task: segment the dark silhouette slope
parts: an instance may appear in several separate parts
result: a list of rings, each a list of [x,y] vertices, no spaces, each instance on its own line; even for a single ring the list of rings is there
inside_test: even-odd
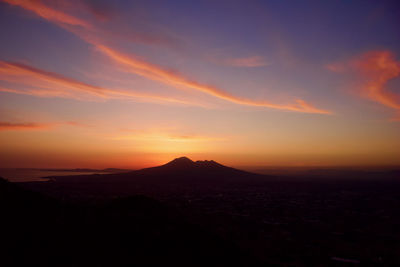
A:
[[[277,178],[253,174],[230,168],[211,161],[194,162],[185,158],[180,158],[164,165],[123,174],[61,177],[55,177],[54,181],[25,183],[20,185],[68,200],[66,205],[37,194],[29,193],[9,183],[0,192],[2,219],[0,223],[8,222],[3,231],[1,243],[8,245],[1,259],[14,259],[21,266],[60,266],[56,259],[68,266],[74,266],[77,258],[96,259],[80,264],[88,266],[126,266],[159,265],[172,266],[186,265],[211,266],[230,266],[235,263],[243,265],[243,254],[264,266],[400,266],[400,230],[399,199],[400,183],[398,172],[333,172],[328,175],[307,177],[301,176]],[[160,202],[144,197],[137,197],[138,193],[156,197]],[[35,264],[44,259],[47,264]],[[251,262],[245,262],[244,266],[251,266]]]
[[[165,194],[189,192],[194,190],[201,191],[209,191],[230,187],[239,187],[243,184],[256,184],[270,179],[272,177],[252,173],[224,166],[214,161],[193,161],[186,157],[181,157],[163,165],[129,172],[113,174],[77,175],[69,176],[53,176],[49,182],[31,183],[25,183],[28,188],[52,194],[54,196],[85,198],[85,197],[98,196],[104,197],[109,196],[128,196],[134,194],[149,194],[153,196],[161,194]]]
[[[179,213],[166,207],[159,202],[143,196],[133,196],[126,198],[120,198],[89,204],[80,203],[69,204],[23,189],[0,178],[0,205],[2,218],[0,222],[1,229],[0,266],[248,266],[252,264],[250,259],[229,242],[220,238],[200,227],[190,223]]]
[[[180,157],[182,158],[177,158],[163,165],[134,171],[115,174],[93,175],[56,176],[50,177],[57,182],[98,182],[102,181],[125,182],[129,183],[133,182],[137,182],[145,180],[155,182],[183,182],[187,181],[191,183],[216,182],[214,183],[225,182],[233,182],[254,180],[265,179],[267,176],[252,173],[224,166],[212,160],[210,161],[197,161],[195,162],[186,157]]]
[[[155,176],[164,177],[164,180],[168,178],[170,179],[174,177],[177,180],[190,180],[190,182],[224,182],[237,181],[241,179],[246,179],[246,181],[251,178],[261,178],[262,175],[255,174],[228,167],[211,160],[199,161],[193,161],[186,157],[180,157],[182,158],[177,158],[164,165],[127,173],[124,175],[128,176],[132,175]]]

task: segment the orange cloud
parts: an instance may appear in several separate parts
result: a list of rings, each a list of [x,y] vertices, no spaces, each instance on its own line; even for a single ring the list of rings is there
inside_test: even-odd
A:
[[[2,61],[0,61],[0,79],[9,82],[20,83],[37,87],[42,88],[48,89],[52,88],[54,94],[57,90],[59,94],[61,91],[66,93],[71,90],[76,91],[81,91],[92,94],[104,98],[107,90],[100,87],[95,86],[91,85],[72,79],[68,78],[52,72],[49,72],[36,68],[24,64]]]
[[[178,88],[189,88],[200,91],[221,99],[241,105],[265,107],[277,109],[301,112],[310,113],[331,114],[330,111],[319,109],[307,103],[303,100],[299,99],[294,103],[285,105],[271,103],[267,101],[257,101],[241,97],[235,96],[216,87],[200,83],[189,79],[176,72],[164,69],[161,67],[144,61],[134,57],[119,52],[99,43],[93,43],[100,52],[101,52],[117,63],[125,67],[128,71],[138,75],[170,85],[172,85]]]
[[[326,65],[325,67],[331,71],[343,73],[347,71],[354,71],[363,78],[361,88],[359,91],[360,96],[367,98],[373,101],[395,110],[400,111],[400,94],[396,94],[387,90],[385,87],[389,81],[400,76],[400,61],[396,61],[395,55],[390,51],[370,51],[358,57],[347,62],[340,62]],[[395,121],[399,121],[399,116],[398,116],[390,120]]]
[[[22,131],[41,130],[50,128],[54,125],[50,124],[32,123],[18,123],[4,122],[0,122],[0,131],[5,131],[9,130],[16,131]]]
[[[103,22],[108,21],[114,18],[118,15],[116,10],[115,10],[111,4],[111,2],[97,1],[82,1],[82,6],[88,10],[96,19]]]
[[[397,116],[389,120],[396,122],[400,122],[400,115],[397,115]]]
[[[330,111],[317,108],[301,99],[297,99],[294,103],[288,104],[275,104],[268,101],[258,101],[249,99],[242,97],[235,96],[216,87],[201,83],[187,78],[175,72],[163,68],[154,64],[149,63],[132,56],[128,56],[113,49],[104,44],[94,33],[90,24],[77,18],[44,5],[40,2],[34,1],[18,1],[4,0],[8,3],[22,7],[33,12],[39,16],[59,25],[65,29],[70,31],[89,43],[93,45],[102,53],[117,63],[123,66],[132,73],[179,88],[183,87],[193,89],[233,103],[242,105],[264,107],[283,110],[308,113],[331,114]],[[90,91],[94,89],[96,93],[100,93],[99,88],[95,88],[79,85],[86,91]],[[80,30],[69,26],[83,26]]]
[[[333,72],[337,72],[340,73],[345,71],[346,67],[344,64],[340,63],[333,63],[325,65],[325,68]]]
[[[90,28],[92,27],[88,22],[67,14],[58,10],[52,8],[46,5],[39,0],[1,0],[11,5],[18,6],[22,8],[30,11],[45,19],[58,24],[60,23],[75,26],[81,26],[86,28]]]
[[[12,93],[32,95],[42,97],[54,97],[71,98],[81,100],[86,99],[91,97],[95,99],[115,99],[132,100],[148,102],[153,102],[172,103],[186,105],[200,106],[205,107],[202,103],[197,103],[165,96],[135,92],[130,90],[116,89],[109,89],[84,83],[77,80],[65,77],[56,73],[46,71],[26,65],[12,62],[0,61],[0,80],[12,83],[19,85],[18,89],[0,87],[0,91]]]
[[[138,133],[112,137],[113,140],[127,140],[150,141],[157,141],[180,142],[201,142],[216,141],[220,141],[224,140],[223,138],[195,135],[181,135],[173,134],[162,132],[156,133],[158,132],[148,132],[146,133]]]
[[[91,125],[86,124],[74,121],[68,121],[64,123],[66,125],[80,127],[91,127]]]
[[[45,123],[40,123],[32,122],[22,123],[16,122],[18,123],[0,121],[0,131],[4,131],[8,130],[19,131],[41,130],[46,130],[50,129],[54,127],[65,125],[76,127],[89,127],[89,125],[74,121],[59,122]]]
[[[387,91],[385,87],[388,81],[400,76],[400,61],[396,61],[394,54],[389,51],[373,51],[365,54],[360,58],[354,61],[353,64],[357,70],[367,78],[367,81],[361,90],[362,95],[374,101],[396,110],[400,110],[400,94],[397,94]]]
[[[64,29],[82,37],[84,35],[76,34],[83,30],[84,30],[87,39],[90,34],[91,38],[96,38],[101,35],[105,40],[115,40],[115,39],[144,44],[176,46],[178,40],[175,36],[167,34],[165,30],[156,34],[145,32],[136,31],[130,27],[126,27],[123,25],[114,25],[118,30],[104,26],[98,27],[93,23],[87,20],[71,15],[64,11],[55,8],[50,5],[56,3],[58,8],[63,7],[63,8],[67,7],[68,10],[77,10],[93,16],[99,21],[105,22],[109,21],[112,16],[116,17],[112,8],[104,3],[90,2],[81,2],[61,0],[47,3],[46,4],[40,0],[0,0],[11,5],[19,7],[32,12],[38,16],[51,22],[54,23]]]

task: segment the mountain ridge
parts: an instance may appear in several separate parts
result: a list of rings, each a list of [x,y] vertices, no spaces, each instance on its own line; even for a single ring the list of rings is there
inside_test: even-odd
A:
[[[201,168],[207,168],[216,170],[219,169],[234,169],[234,168],[223,165],[213,160],[200,160],[194,161],[190,159],[187,157],[180,157],[173,160],[172,160],[165,164],[158,166],[146,168],[138,170],[136,171],[139,171],[157,168],[167,170],[178,170],[176,171],[182,170],[182,171],[190,169],[195,169],[199,170]]]
[[[67,195],[102,196],[121,196],[142,193],[155,192],[159,193],[172,192],[180,193],[195,190],[224,190],[229,187],[240,187],[244,185],[256,185],[260,182],[268,181],[272,176],[257,174],[225,166],[212,160],[194,161],[186,157],[179,157],[163,165],[128,172],[108,174],[78,175],[62,176],[52,176],[46,177],[50,181],[31,183],[26,186],[65,196]]]
[[[194,177],[214,175],[223,176],[235,176],[239,175],[244,176],[261,176],[265,177],[266,175],[257,174],[237,169],[223,165],[213,160],[200,160],[194,161],[186,157],[179,157],[172,160],[167,163],[162,165],[135,170],[127,172],[108,174],[73,175],[65,176],[55,176],[43,177],[46,178],[51,178],[59,181],[71,178],[85,178],[90,177],[99,180],[99,178],[113,178],[114,182],[116,177],[120,177],[124,178],[132,176],[161,176],[165,177],[176,176],[187,176]]]

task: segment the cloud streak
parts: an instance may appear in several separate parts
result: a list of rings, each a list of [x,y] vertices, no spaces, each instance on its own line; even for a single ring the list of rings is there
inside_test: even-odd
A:
[[[64,28],[75,34],[87,42],[93,45],[104,55],[118,64],[124,67],[130,72],[137,75],[172,86],[179,89],[186,88],[201,92],[232,103],[248,106],[263,107],[296,112],[326,114],[331,114],[330,111],[315,107],[301,99],[296,99],[293,103],[287,104],[277,104],[267,101],[259,101],[233,95],[219,88],[190,79],[174,71],[168,70],[160,66],[141,60],[134,56],[122,53],[106,45],[96,34],[97,30],[93,30],[93,26],[89,23],[73,16],[47,6],[37,1],[19,1],[5,0],[5,2],[16,5],[33,12],[37,15]],[[100,88],[79,84],[76,88],[101,96],[105,94],[105,90]],[[242,64],[253,65],[257,63],[257,59],[242,59],[236,62],[236,64]],[[78,30],[75,26],[79,26]]]
[[[374,101],[393,109],[400,110],[400,94],[397,94],[387,91],[385,87],[390,80],[400,76],[400,61],[396,61],[395,56],[391,51],[373,51],[365,54],[354,62],[354,65],[368,80],[362,90],[362,95]]]
[[[74,121],[58,122],[45,123],[31,122],[16,122],[0,121],[0,131],[27,131],[44,130],[48,130],[58,126],[62,126],[83,127],[90,127],[90,125],[89,125]]]
[[[50,7],[37,0],[2,0],[2,1],[11,5],[18,6],[26,10],[28,10],[47,20],[57,24],[61,23],[70,25],[75,26],[79,26],[84,27],[89,29],[92,28],[92,25],[86,21],[85,21],[74,16],[69,15],[63,12]]]
[[[99,51],[115,62],[126,68],[127,71],[159,82],[179,88],[188,88],[202,92],[227,101],[237,104],[249,106],[265,107],[269,108],[309,113],[331,114],[331,112],[329,111],[317,108],[312,105],[305,102],[304,100],[298,99],[294,103],[285,105],[276,104],[266,101],[257,101],[233,95],[216,87],[204,84],[187,78],[177,72],[165,69],[157,65],[149,63],[132,56],[121,53],[104,45],[97,43],[93,43]]]
[[[39,130],[43,130],[51,128],[53,126],[52,124],[32,123],[18,123],[6,122],[0,121],[0,131],[26,131]]]
[[[187,134],[182,135],[165,132],[140,132],[138,133],[134,133],[126,135],[119,135],[111,138],[114,140],[125,140],[148,141],[154,141],[177,142],[187,143],[197,142],[207,142],[222,141],[227,138],[222,138],[207,136]]]
[[[72,79],[68,78],[52,72],[48,72],[34,67],[23,64],[17,63],[12,62],[0,61],[0,79],[5,81],[25,84],[46,89],[56,88],[52,91],[60,93],[65,93],[69,91],[79,91],[95,95],[99,97],[105,97],[107,90],[100,87],[95,86],[91,85]]]
[[[227,66],[236,67],[245,67],[249,68],[258,67],[262,67],[270,65],[271,63],[265,60],[263,57],[259,56],[249,56],[251,57],[231,58],[217,60],[219,64]]]
[[[400,112],[400,94],[398,94],[388,91],[386,87],[389,81],[400,76],[400,61],[397,61],[394,54],[390,51],[370,51],[347,62],[341,62],[325,66],[331,71],[343,73],[349,70],[354,71],[362,77],[363,79],[359,95],[397,111],[397,116],[390,120],[394,121],[398,121]]]
[[[169,46],[173,47],[177,45],[178,40],[173,36],[168,35],[163,31],[156,34],[149,33],[148,31],[137,31],[118,23],[110,28],[109,26],[113,26],[112,24],[106,24],[102,23],[101,27],[96,27],[96,21],[85,19],[69,14],[61,9],[57,9],[49,4],[52,2],[45,3],[39,0],[0,0],[11,5],[16,6],[31,12],[44,19],[57,25],[62,28],[75,34],[84,30],[86,35],[90,35],[93,39],[97,36],[101,36],[105,39],[120,40],[136,43],[164,46]],[[73,10],[78,10],[90,16],[91,15],[97,19],[97,22],[106,22],[111,19],[113,12],[110,6],[100,4],[102,3],[58,0],[53,2],[52,4],[56,3],[58,8],[61,6],[68,7]],[[143,19],[139,22],[143,23]]]
[[[80,100],[98,100],[117,99],[138,101],[151,102],[157,102],[187,105],[193,105],[202,106],[202,104],[179,99],[152,94],[148,94],[137,92],[131,90],[111,89],[96,86],[63,76],[59,74],[42,70],[34,67],[23,64],[3,61],[0,61],[0,80],[7,82],[12,83],[17,85],[17,89],[4,87],[0,87],[0,91],[5,92],[30,95],[41,97],[53,97],[70,98]]]

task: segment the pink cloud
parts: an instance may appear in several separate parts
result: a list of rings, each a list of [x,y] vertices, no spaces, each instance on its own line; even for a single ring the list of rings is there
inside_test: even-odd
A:
[[[385,87],[388,81],[400,76],[400,61],[396,61],[394,54],[389,51],[372,51],[363,55],[358,59],[353,62],[354,67],[363,75],[368,79],[361,91],[362,95],[374,101],[393,109],[400,110],[400,95],[387,91]]]
[[[124,54],[102,44],[94,43],[98,50],[117,63],[125,67],[129,71],[135,74],[170,85],[172,85],[178,88],[183,87],[193,89],[236,104],[242,105],[262,107],[299,112],[309,113],[330,114],[332,113],[329,111],[317,108],[301,99],[297,99],[295,103],[287,104],[277,104],[266,101],[261,101],[253,100],[241,97],[235,96],[219,88],[205,84],[189,79],[178,73],[170,70],[167,70],[157,65],[149,63],[132,56]]]
[[[17,6],[35,13],[39,16],[45,19],[58,24],[59,23],[71,25],[76,26],[81,26],[87,28],[92,28],[92,25],[86,21],[70,15],[58,10],[52,8],[48,6],[40,1],[34,0],[1,0],[11,5]]]
[[[271,63],[265,60],[263,57],[259,56],[249,56],[251,57],[232,58],[222,59],[217,61],[219,64],[233,67],[246,67],[250,68],[255,67],[261,67],[270,65]]]
[[[363,97],[397,111],[400,111],[400,94],[388,91],[386,87],[389,81],[400,76],[400,61],[397,61],[395,55],[390,51],[385,50],[383,51],[370,51],[363,54],[346,62],[327,65],[327,68],[332,71],[339,72],[354,71],[362,78],[361,87],[360,85],[359,95]],[[392,120],[397,120],[396,118]]]
[[[131,90],[104,88],[79,81],[75,79],[69,78],[56,73],[43,70],[23,64],[3,61],[0,61],[0,80],[15,84],[17,88],[12,88],[0,87],[0,92],[4,92],[20,94],[32,95],[40,97],[53,97],[70,98],[80,100],[94,100],[98,99],[102,100],[113,99],[117,99],[150,102],[156,102],[197,106],[203,106],[202,103],[195,102],[159,95],[136,92]]]
[[[43,130],[47,130],[62,126],[83,127],[90,127],[90,125],[74,121],[56,122],[47,123],[31,122],[18,122],[0,121],[0,131],[26,131]]]
[[[93,28],[91,24],[73,16],[36,1],[20,1],[4,0],[7,2],[33,12],[37,15],[66,29],[78,36],[95,47],[104,55],[115,62],[125,67],[129,72],[169,85],[179,88],[183,87],[202,92],[220,99],[241,105],[261,107],[298,112],[308,113],[331,114],[328,110],[317,108],[301,99],[297,99],[293,102],[288,104],[278,104],[263,100],[264,101],[254,100],[233,95],[219,88],[199,82],[193,79],[190,79],[174,71],[168,70],[162,67],[139,59],[135,56],[131,55],[127,55],[106,45],[98,35],[99,30]],[[237,59],[230,63],[239,66],[254,66],[264,64],[260,58]],[[74,89],[78,89],[95,94],[104,95],[105,89],[86,85],[79,84],[75,83]],[[109,93],[115,93],[114,91],[105,90]],[[121,91],[116,93],[122,95]],[[77,25],[82,27],[76,28]],[[130,94],[126,91],[125,94]]]
[[[52,124],[32,123],[21,123],[5,122],[1,122],[0,120],[0,131],[10,131],[8,130],[15,131],[24,131],[39,130],[43,130],[51,128],[53,126]]]
[[[340,73],[345,71],[346,70],[346,66],[344,64],[340,63],[333,63],[325,65],[325,68],[333,72],[337,72]]]

